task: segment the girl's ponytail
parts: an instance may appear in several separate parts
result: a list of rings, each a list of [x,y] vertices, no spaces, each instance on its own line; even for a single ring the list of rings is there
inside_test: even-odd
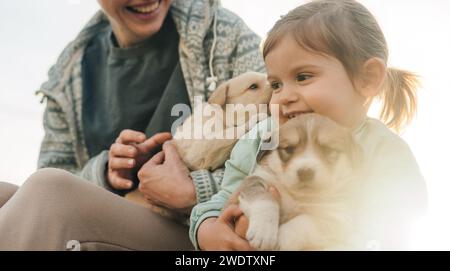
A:
[[[380,114],[380,119],[389,127],[397,131],[399,131],[414,118],[417,108],[417,95],[416,93],[420,83],[417,75],[411,72],[393,68],[388,68],[387,78],[384,87],[379,96],[382,102],[382,108]]]

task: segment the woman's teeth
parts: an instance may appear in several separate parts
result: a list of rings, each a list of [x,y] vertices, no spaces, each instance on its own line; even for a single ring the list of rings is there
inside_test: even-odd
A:
[[[144,13],[142,14],[150,13],[154,11],[159,7],[160,3],[160,1],[158,1],[154,3],[146,6],[132,7],[127,7],[131,10],[138,13]]]

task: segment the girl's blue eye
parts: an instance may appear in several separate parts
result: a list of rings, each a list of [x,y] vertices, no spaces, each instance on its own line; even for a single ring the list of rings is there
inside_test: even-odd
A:
[[[298,74],[296,80],[297,78],[297,81],[301,82],[311,78],[312,76],[304,74]]]

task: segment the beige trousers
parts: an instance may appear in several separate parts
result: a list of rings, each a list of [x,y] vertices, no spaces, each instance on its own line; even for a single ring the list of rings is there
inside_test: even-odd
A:
[[[165,218],[110,192],[96,186],[74,175],[60,169],[44,169],[36,172],[20,187],[5,183],[0,183],[0,250],[194,250],[189,239],[187,227]]]

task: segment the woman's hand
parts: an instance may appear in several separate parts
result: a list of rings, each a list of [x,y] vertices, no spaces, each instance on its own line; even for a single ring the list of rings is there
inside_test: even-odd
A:
[[[253,250],[247,240],[236,234],[234,221],[243,214],[241,209],[236,205],[231,205],[226,208],[218,218],[208,218],[201,223],[198,230],[197,238],[200,250],[220,250],[243,251]]]
[[[180,158],[176,149],[172,142],[166,142],[163,146],[163,151],[155,155],[146,163],[142,167],[137,174],[140,182],[139,189],[150,203],[181,211],[186,211],[191,209],[197,202],[195,188],[192,179],[190,178],[188,169]]]
[[[109,152],[108,171],[107,177],[110,184],[113,188],[119,190],[130,189],[133,185],[132,180],[135,173],[149,158],[149,156],[153,150],[171,138],[171,133],[162,133],[156,134],[147,140],[145,134],[141,132],[130,130],[123,130],[114,144],[112,144]]]

